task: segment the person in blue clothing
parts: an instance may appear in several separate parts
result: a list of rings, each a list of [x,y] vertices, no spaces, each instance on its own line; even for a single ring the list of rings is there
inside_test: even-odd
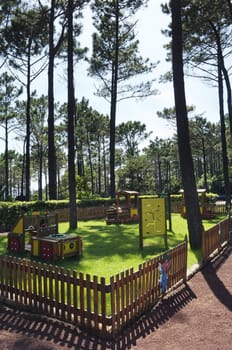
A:
[[[158,267],[160,274],[160,286],[162,293],[165,293],[167,288],[168,280],[168,271],[170,267],[171,263],[169,257],[166,255],[165,254],[163,261],[158,263]]]

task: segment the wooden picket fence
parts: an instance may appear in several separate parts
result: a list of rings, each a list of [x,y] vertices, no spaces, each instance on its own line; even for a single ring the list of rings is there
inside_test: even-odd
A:
[[[132,268],[111,277],[109,283],[106,283],[106,279],[65,269],[20,258],[5,256],[0,256],[0,296],[1,300],[15,304],[19,308],[23,307],[32,311],[60,319],[91,330],[104,337],[111,338],[117,335],[125,326],[154,305],[158,301],[162,294],[160,287],[160,273],[157,265],[168,256],[170,263],[168,274],[167,292],[176,285],[186,280],[187,266],[187,240],[167,252],[140,265],[136,271]]]
[[[105,218],[106,214],[107,207],[106,207],[103,205],[99,206],[87,207],[83,207],[85,208],[79,207],[77,209],[77,214],[78,220],[87,220],[96,219]],[[57,214],[58,218],[58,222],[65,222],[69,221],[69,208],[64,208],[62,209],[56,209],[55,212]]]
[[[82,208],[77,207],[77,212],[78,220],[85,220],[96,219],[105,218],[106,216],[106,212],[108,208],[108,206],[101,205],[101,206],[86,207]],[[68,208],[65,208],[61,209],[56,209],[54,213],[57,214],[58,220],[58,222],[65,222],[69,221],[69,210]],[[221,214],[226,214],[226,208],[224,204],[213,204],[215,205],[211,205],[209,209],[216,215]],[[179,202],[173,202],[175,201],[171,202],[171,212],[174,213],[181,213],[182,208],[182,204]]]
[[[227,213],[226,205],[224,204],[215,204],[211,206],[212,212],[216,215],[226,215]]]
[[[215,253],[215,254],[219,252],[224,244],[229,241],[230,223],[230,218],[227,218],[206,231],[203,232],[202,239],[202,259],[204,264],[208,259],[209,259],[211,255]]]

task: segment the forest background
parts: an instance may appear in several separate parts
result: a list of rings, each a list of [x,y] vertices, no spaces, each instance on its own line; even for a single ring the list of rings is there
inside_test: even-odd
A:
[[[162,111],[166,108],[172,108],[174,104],[173,87],[171,82],[159,83],[160,76],[164,74],[171,69],[171,63],[165,62],[167,50],[162,46],[170,40],[161,33],[161,29],[167,29],[170,20],[170,16],[163,14],[160,7],[161,1],[148,1],[148,8],[142,8],[136,13],[135,20],[138,20],[135,32],[139,41],[139,48],[143,57],[148,57],[152,62],[161,61],[150,75],[156,79],[154,86],[158,93],[141,101],[125,100],[119,103],[117,109],[117,125],[124,123],[118,130],[117,149],[117,188],[134,189],[144,193],[170,192],[177,193],[181,186],[178,158],[177,143],[175,137],[175,123],[163,119],[157,116],[157,112]],[[187,104],[196,106],[196,110],[192,114],[192,144],[198,185],[212,191],[223,192],[222,166],[221,162],[219,112],[217,91],[209,81],[207,85],[198,78],[186,78],[186,96]],[[106,167],[109,162],[107,146],[107,137],[101,146],[101,150],[97,153],[98,145],[95,124],[93,129],[88,131],[90,143],[86,142],[84,155],[85,171],[85,176],[80,179],[78,190],[80,197],[89,193],[107,196],[109,192],[109,172]],[[96,80],[87,75],[87,62],[78,62],[75,66],[75,90],[78,103],[84,98],[88,108],[106,117],[109,113],[109,105],[104,99],[93,95],[97,84]],[[23,134],[17,135],[17,141],[15,137],[15,129],[9,135],[9,147],[12,151],[9,176],[10,184],[7,197],[15,198],[23,193],[22,165],[20,157],[23,153]],[[38,153],[35,146],[39,144],[37,134],[31,147],[32,153],[32,183],[38,187],[38,192],[36,196],[40,196],[41,187],[46,189],[42,192],[42,198],[47,198],[47,165],[43,162],[42,177],[43,181],[41,182]],[[59,198],[68,198],[65,143],[65,137],[60,132],[60,156],[61,162],[58,168]],[[60,64],[56,67],[55,92],[55,99],[61,106],[67,102],[67,83],[65,67]],[[78,40],[90,49],[86,56],[91,54],[91,35],[94,30],[91,19],[91,12],[89,8],[83,11],[83,31]],[[39,99],[42,94],[47,95],[47,71],[32,82],[32,90],[36,89],[35,99]],[[1,177],[2,195],[4,199],[4,185],[6,177],[3,165]],[[5,137],[3,132],[1,143],[2,151],[5,146]],[[6,66],[2,65],[1,73],[5,71]],[[44,110],[44,121],[48,118]],[[4,165],[4,151],[1,158]],[[58,111],[62,119],[62,109]],[[46,153],[46,146],[42,152]]]

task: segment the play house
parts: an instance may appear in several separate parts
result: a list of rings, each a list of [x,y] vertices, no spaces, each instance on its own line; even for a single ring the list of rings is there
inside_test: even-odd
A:
[[[50,235],[48,234],[53,234],[58,233],[58,222],[57,215],[49,215],[43,212],[29,212],[19,217],[19,218],[15,225],[12,229],[8,236],[8,251],[14,253],[19,254],[23,254],[26,250],[30,250],[31,240],[33,236],[37,236],[44,237]]]
[[[207,201],[206,193],[207,193],[206,189],[198,189],[197,191],[198,195],[200,212],[202,217],[202,219],[211,219],[215,217],[215,215],[212,210],[212,206]],[[182,195],[182,201],[181,216],[185,218],[187,217],[186,209],[184,199],[184,191],[183,189],[179,191]]]
[[[54,260],[61,259],[72,256],[81,255],[82,253],[82,237],[68,234],[64,235],[58,233],[58,218],[56,214],[52,214],[37,212],[33,212],[31,213],[22,215],[19,219],[16,224],[8,235],[8,251],[17,254],[23,254],[27,251],[31,252],[32,255],[47,260]]]
[[[34,256],[40,257],[44,260],[52,260],[63,259],[69,257],[78,255],[82,255],[82,237],[69,234],[52,234],[46,237],[35,237],[37,236],[32,237],[32,241],[31,254]]]
[[[119,191],[116,195],[116,203],[109,207],[106,213],[106,223],[109,224],[121,224],[131,222],[138,222],[139,218],[138,213],[138,199],[139,193],[135,191]]]

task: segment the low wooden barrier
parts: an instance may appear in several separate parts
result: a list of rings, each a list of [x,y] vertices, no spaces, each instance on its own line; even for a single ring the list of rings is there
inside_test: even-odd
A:
[[[106,211],[107,207],[103,206],[93,206],[95,207],[77,208],[77,214],[78,220],[84,220],[97,219],[104,218],[106,214]],[[56,212],[58,216],[58,222],[64,222],[69,221],[69,208],[66,208],[62,209],[57,209]]]
[[[207,261],[213,253],[217,252],[221,249],[223,244],[229,241],[230,222],[230,218],[227,218],[211,228],[206,231],[203,232],[202,237],[202,255],[203,263]]]
[[[108,208],[108,206],[100,205],[102,206],[97,206],[81,208],[77,207],[77,214],[78,220],[83,220],[98,219],[105,218],[106,216],[106,212]],[[58,217],[58,222],[65,222],[69,221],[69,208],[64,208],[62,209],[56,209],[54,213],[56,213]],[[210,209],[214,215],[221,215],[226,214],[226,208],[224,204],[212,204],[214,205],[210,205],[208,209]],[[174,213],[181,213],[182,205],[180,202],[171,202],[171,212]]]
[[[213,213],[213,214],[218,215],[226,215],[226,208],[225,204],[221,203],[220,204],[214,203],[215,204],[211,204],[207,205],[206,209]],[[174,213],[181,213],[182,209],[182,204],[181,202],[177,202],[171,201],[171,212]]]
[[[225,215],[227,214],[226,209],[226,205],[224,204],[214,204],[212,207],[212,212],[216,215]]]
[[[137,271],[132,268],[110,278],[110,283],[106,283],[106,279],[69,270],[14,257],[0,256],[0,297],[2,301],[14,303],[19,308],[27,308],[32,311],[54,317],[94,331],[103,337],[110,338],[115,336],[131,321],[153,306],[164,292],[160,287],[160,266],[167,258],[169,262],[167,285],[167,291],[186,280],[187,262],[187,238],[183,243],[163,254],[140,265]]]

